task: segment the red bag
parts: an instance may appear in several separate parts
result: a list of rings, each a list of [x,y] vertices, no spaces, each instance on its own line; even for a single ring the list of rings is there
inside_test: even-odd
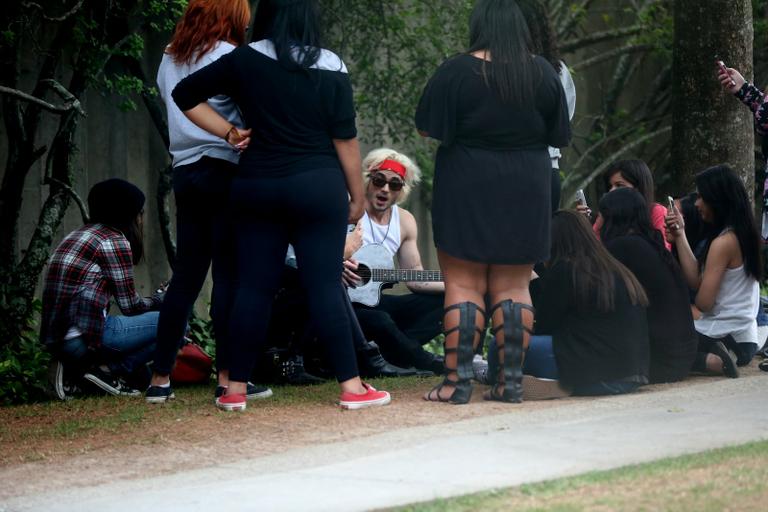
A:
[[[213,367],[213,360],[200,346],[193,342],[187,342],[179,351],[177,355],[176,363],[171,373],[171,380],[175,383],[183,384],[206,383],[210,378]]]

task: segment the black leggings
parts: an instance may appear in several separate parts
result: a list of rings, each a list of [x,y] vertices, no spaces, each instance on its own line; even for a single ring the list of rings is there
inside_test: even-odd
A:
[[[344,176],[339,168],[310,170],[281,177],[260,177],[254,172],[245,172],[233,180],[231,199],[235,222],[238,279],[230,323],[230,380],[247,381],[250,377],[256,358],[262,353],[273,301],[279,286],[288,244],[292,243],[296,252],[300,281],[306,293],[312,323],[340,382],[358,376],[350,319],[345,302],[341,278],[343,251],[348,213],[348,198]]]
[[[227,369],[227,329],[233,291],[233,244],[228,207],[231,180],[237,169],[237,165],[220,159],[204,157],[193,164],[175,167],[173,174],[173,186],[176,203],[177,257],[173,267],[173,276],[160,311],[153,370],[160,375],[170,374],[179,347],[185,332],[190,313],[202,287],[212,261],[213,289],[211,314],[216,338],[216,360],[218,369]]]

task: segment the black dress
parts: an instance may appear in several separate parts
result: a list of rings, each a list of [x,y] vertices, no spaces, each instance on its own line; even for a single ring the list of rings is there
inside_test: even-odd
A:
[[[571,134],[566,98],[557,73],[544,58],[534,57],[534,68],[539,76],[533,101],[524,105],[506,104],[486,83],[482,74],[483,60],[463,53],[444,62],[431,78],[424,91],[416,113],[416,127],[441,142],[436,156],[432,214],[435,243],[438,249],[460,259],[491,264],[530,264],[548,259],[550,242],[550,197],[551,163],[547,147],[564,147],[569,143]]]
[[[650,344],[650,379],[652,383],[678,381],[684,379],[689,373],[697,352],[698,338],[694,325],[689,301],[688,288],[679,270],[673,270],[647,240],[637,235],[626,235],[611,240],[605,244],[612,255],[632,271],[645,290],[650,303],[647,311],[647,315]]]

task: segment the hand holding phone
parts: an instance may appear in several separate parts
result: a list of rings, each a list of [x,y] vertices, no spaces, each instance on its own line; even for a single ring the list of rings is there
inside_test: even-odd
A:
[[[578,189],[575,194],[576,204],[576,208],[578,212],[583,214],[589,219],[591,219],[592,210],[588,207],[585,194],[583,189]]]
[[[729,80],[730,86],[733,87],[737,84],[736,83],[731,76],[727,68],[722,60],[716,59],[716,65],[718,66],[720,73],[725,75]]]

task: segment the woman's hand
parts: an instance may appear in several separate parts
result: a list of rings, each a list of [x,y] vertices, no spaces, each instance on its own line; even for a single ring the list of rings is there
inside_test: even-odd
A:
[[[745,80],[738,70],[731,68],[725,68],[725,70],[718,68],[718,79],[723,87],[732,94],[736,94],[746,82]]]
[[[241,129],[233,126],[226,134],[225,139],[236,151],[241,152],[247,148],[251,141],[250,137],[252,130],[250,129]]]
[[[349,208],[349,213],[348,224],[357,224],[363,215],[364,209],[364,199],[362,198],[357,199],[353,197],[350,201]]]
[[[583,215],[587,218],[587,220],[591,222],[591,219],[592,211],[587,205],[581,204],[577,204],[575,209],[579,213]]]
[[[669,242],[673,243],[680,237],[686,236],[684,231],[685,223],[683,217],[674,205],[672,209],[668,209],[667,214],[665,217],[666,233],[666,237]]]

